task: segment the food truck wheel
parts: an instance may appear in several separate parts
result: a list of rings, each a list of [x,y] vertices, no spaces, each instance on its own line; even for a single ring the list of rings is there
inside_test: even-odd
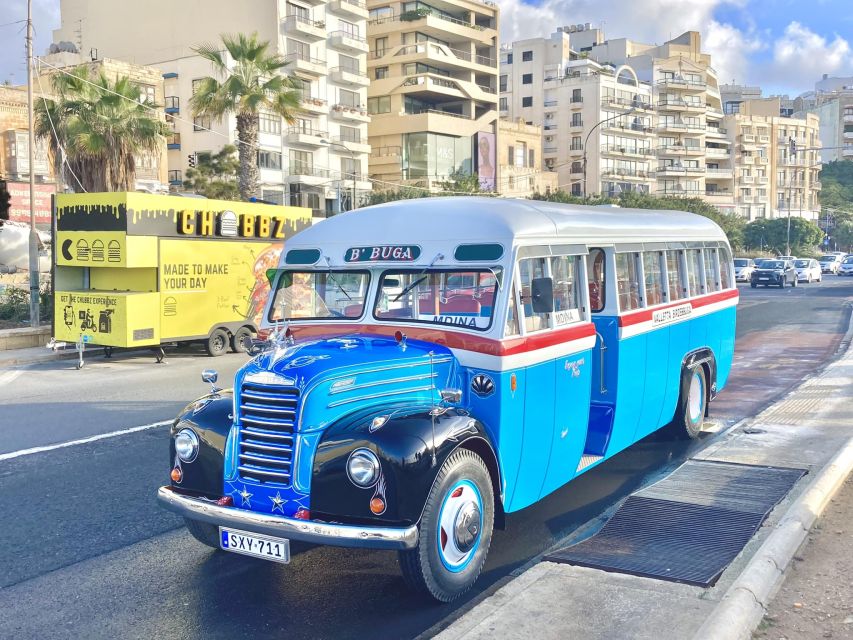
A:
[[[683,374],[688,378],[686,385],[682,387],[682,391],[673,425],[677,436],[687,439],[696,439],[701,432],[707,406],[707,381],[704,367],[698,366],[694,368],[686,368]]]
[[[185,525],[190,534],[198,541],[207,546],[219,549],[219,532],[217,526],[186,518],[184,518]]]
[[[427,593],[440,602],[450,602],[465,593],[477,579],[485,562],[492,535],[494,516],[494,499],[491,479],[483,460],[471,450],[459,449],[449,457],[440,470],[427,499],[419,527],[419,543],[414,549],[400,552],[400,563],[404,579],[410,588]]]
[[[212,331],[205,344],[206,351],[209,356],[219,356],[224,354],[227,350],[229,345],[228,334],[224,329],[218,328]]]
[[[247,327],[241,327],[230,337],[230,346],[233,353],[245,353],[247,350],[244,341],[252,336],[252,331]]]

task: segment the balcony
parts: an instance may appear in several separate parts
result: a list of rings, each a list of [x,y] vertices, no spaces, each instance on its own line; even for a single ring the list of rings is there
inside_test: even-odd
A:
[[[708,124],[706,127],[706,135],[715,137],[724,138],[727,136],[727,129],[720,127]]]
[[[580,121],[572,120],[569,125],[570,129],[582,129],[583,127],[583,120]]]
[[[744,184],[752,184],[756,181],[755,180],[754,176],[741,176],[740,178],[740,182]]]
[[[610,145],[601,146],[600,152],[603,154],[614,155],[621,155],[637,157],[647,157],[655,155],[655,150],[649,147],[637,147]]]
[[[353,87],[367,87],[369,84],[369,79],[366,73],[360,70],[344,67],[335,67],[329,70],[329,79],[336,83]]]
[[[546,131],[555,131],[559,128],[557,124],[547,124],[543,126],[543,130]]]
[[[582,155],[583,153],[583,149],[582,145],[574,145],[570,146],[569,151],[570,155]]]
[[[729,150],[725,149],[710,147],[705,147],[705,155],[710,158],[729,158],[731,154],[730,154]]]
[[[288,64],[287,70],[290,72],[295,71],[301,71],[305,73],[317,76],[321,76],[326,75],[327,71],[326,66],[326,62],[323,60],[312,58],[308,55],[303,53],[290,53],[285,56],[285,60]]]
[[[603,178],[607,177],[623,179],[646,180],[654,178],[654,173],[643,170],[620,168],[604,169],[601,174]]]
[[[643,135],[652,133],[654,129],[650,126],[641,124],[623,124],[614,122],[610,122],[602,125],[602,129],[619,133]]]
[[[769,160],[770,159],[765,156],[757,156],[756,159],[756,164],[759,165],[765,165],[769,164]]]
[[[844,123],[847,124],[853,124],[853,114],[843,114],[842,118]]]
[[[706,174],[707,180],[728,179],[733,179],[733,169],[729,168],[706,168]]]
[[[398,33],[402,30],[407,31],[418,31],[445,41],[449,40],[474,39],[485,44],[493,45],[493,40],[497,35],[493,21],[488,24],[477,24],[443,13],[424,8],[402,12],[398,15],[379,18],[369,21],[368,26],[372,36],[380,37],[392,33]],[[449,35],[457,36],[449,39]]]
[[[544,107],[548,108],[551,107],[557,107],[558,105],[558,101],[556,100],[545,100],[544,103]]]
[[[705,198],[712,202],[717,202],[721,200],[725,200],[730,201],[733,199],[733,194],[730,190],[716,189],[709,189],[704,192]]]
[[[770,136],[768,135],[760,135],[756,137],[758,144],[769,144],[770,142]]]
[[[670,111],[693,112],[700,113],[704,111],[706,107],[705,103],[698,101],[689,101],[674,99],[666,99],[658,102],[658,109],[661,110]]]
[[[165,99],[165,113],[170,114],[178,114],[180,111],[180,98],[177,96],[167,96]]]
[[[756,196],[742,196],[737,197],[737,202],[740,204],[754,204],[758,202],[760,203],[760,199]]]
[[[300,103],[301,108],[305,111],[310,113],[321,114],[328,113],[329,106],[327,101],[321,98],[310,96],[303,96]]]
[[[705,172],[705,167],[696,166],[674,165],[659,165],[656,172],[658,177],[662,177],[704,174]]]
[[[658,81],[657,86],[668,89],[672,89],[686,91],[705,91],[707,87],[707,83],[703,81],[685,80],[687,79],[676,77],[671,78],[665,78]]]
[[[570,101],[570,109],[581,109],[583,106],[583,97],[572,97]]]
[[[558,150],[557,146],[551,145],[547,145],[543,146],[543,153],[546,154],[556,154]]]
[[[351,136],[335,136],[331,139],[334,144],[329,148],[334,152],[339,153],[370,154],[371,148],[367,140],[361,140],[360,137],[354,138]]]
[[[303,37],[308,40],[317,41],[325,39],[326,35],[325,23],[321,21],[316,21],[309,18],[296,15],[289,15],[281,23],[282,30],[286,35],[299,36]]]
[[[388,161],[397,162],[402,155],[402,147],[398,145],[387,145],[389,146],[373,147],[371,148],[370,157],[371,161],[377,161],[384,162]]]
[[[312,166],[299,163],[294,163],[285,174],[284,180],[289,184],[296,183],[318,186],[327,183],[330,179],[338,177],[332,172],[326,169],[317,169]]]
[[[654,111],[654,106],[648,96],[640,96],[635,99],[630,99],[618,98],[615,96],[609,96],[602,98],[601,105],[605,107],[610,106],[615,106],[620,108],[649,111]]]
[[[319,147],[324,145],[323,139],[328,138],[328,132],[302,128],[298,127],[292,127],[287,130],[285,137],[286,143],[307,146]]]
[[[328,39],[328,46],[340,50],[355,54],[366,53],[370,50],[366,39],[360,37],[346,31],[339,30],[329,34]]]
[[[167,139],[167,149],[172,150],[181,150],[181,137],[180,133],[172,133]]]
[[[844,131],[843,134],[843,139],[846,140],[853,140],[853,131]]]
[[[849,158],[853,158],[853,146],[844,146],[842,150],[842,156],[845,157]]]
[[[368,10],[365,3],[358,0],[331,0],[327,5],[327,9],[335,13],[365,20],[369,17]]]
[[[757,141],[755,135],[751,134],[743,134],[743,132],[740,136],[742,142],[745,143],[753,144]]]
[[[757,176],[755,180],[756,184],[763,185],[767,185],[769,182],[769,178],[766,176]]]
[[[818,190],[822,189],[822,185],[821,181],[817,180],[813,180],[811,184],[811,188],[814,189]]]
[[[705,125],[676,120],[672,121],[658,122],[657,131],[687,132],[685,133],[699,133],[705,130]]]
[[[362,123],[369,123],[371,119],[367,111],[362,108],[358,107],[341,104],[334,104],[329,112],[329,116],[333,119],[351,121]]]

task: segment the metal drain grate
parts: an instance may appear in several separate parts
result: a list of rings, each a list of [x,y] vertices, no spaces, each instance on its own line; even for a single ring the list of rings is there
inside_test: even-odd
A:
[[[726,567],[740,552],[773,508],[806,472],[800,469],[761,467],[734,463],[690,460],[664,480],[629,497],[614,515],[595,536],[549,555],[546,560],[702,586],[713,585]]]

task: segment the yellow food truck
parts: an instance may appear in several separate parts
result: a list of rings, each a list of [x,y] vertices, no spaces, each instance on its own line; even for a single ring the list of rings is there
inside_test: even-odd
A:
[[[285,239],[311,224],[311,210],[306,208],[138,193],[61,194],[56,197],[54,334],[55,340],[104,346],[108,356],[113,348],[160,347],[165,343],[203,341],[210,356],[243,350],[243,338],[256,332],[269,289],[265,271],[277,265]]]

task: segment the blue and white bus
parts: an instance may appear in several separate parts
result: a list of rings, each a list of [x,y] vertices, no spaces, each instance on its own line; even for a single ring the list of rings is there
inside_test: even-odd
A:
[[[188,406],[175,421],[171,435],[171,483],[158,491],[162,504],[184,516],[191,534],[209,546],[284,562],[290,559],[291,541],[398,550],[405,582],[441,601],[453,600],[473,585],[483,566],[494,529],[503,527],[505,515],[533,504],[581,474],[667,424],[684,437],[697,438],[709,403],[726,384],[733,357],[737,295],[730,248],[722,230],[709,219],[688,213],[558,205],[532,201],[464,197],[402,201],[358,210],[319,223],[288,240],[278,269],[270,274],[273,286],[264,324],[271,333],[236,375],[232,389],[218,389]]]

